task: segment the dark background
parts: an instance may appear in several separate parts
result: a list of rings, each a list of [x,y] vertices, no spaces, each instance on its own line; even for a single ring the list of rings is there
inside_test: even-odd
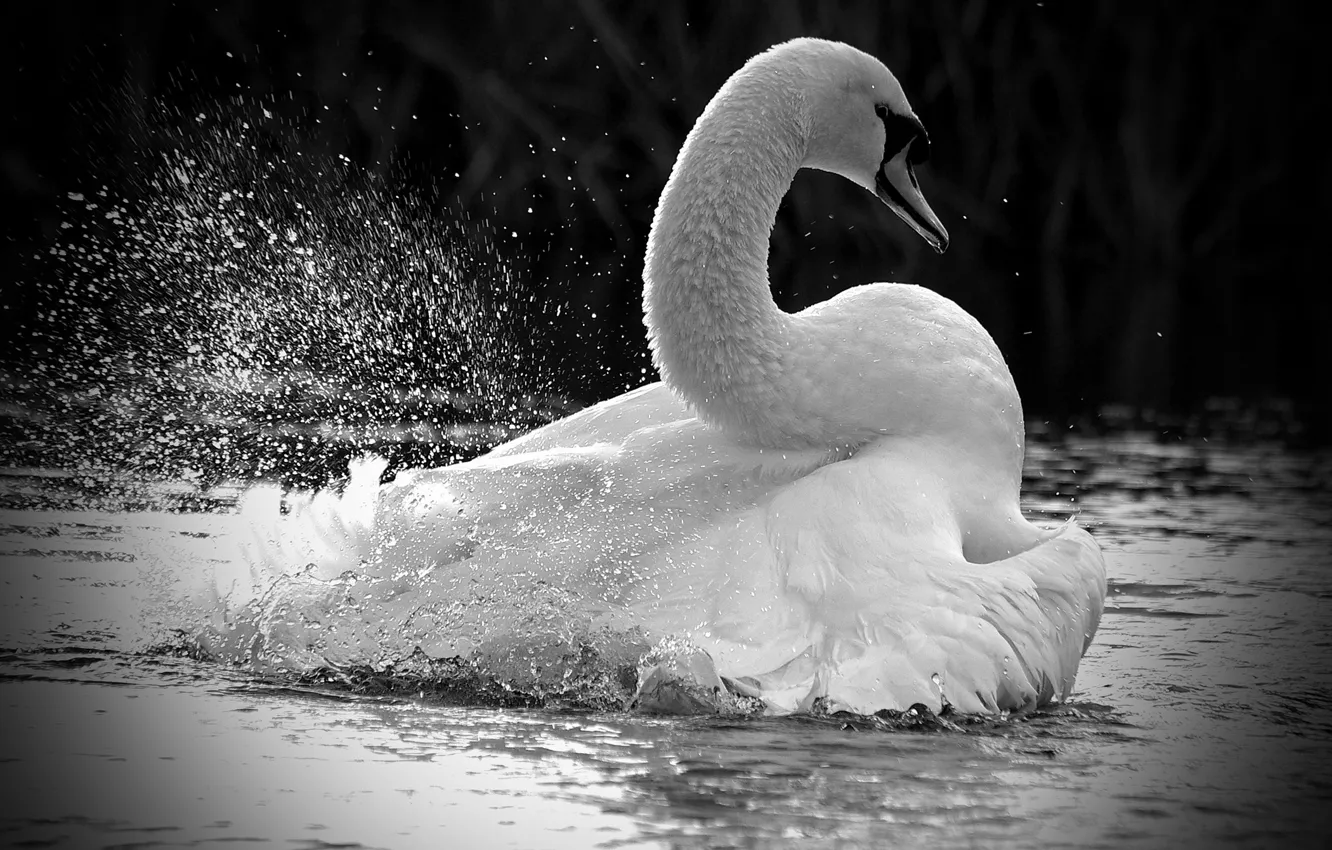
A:
[[[59,238],[60,199],[91,181],[116,184],[137,115],[152,104],[189,108],[235,96],[272,99],[308,151],[344,155],[370,171],[433,187],[441,206],[497,233],[535,299],[569,304],[577,320],[549,329],[556,344],[594,352],[610,371],[562,376],[564,391],[590,402],[636,382],[644,361],[639,297],[642,256],[654,203],[688,127],[723,80],[752,54],[798,34],[844,40],[878,56],[897,74],[932,138],[932,160],[921,173],[925,192],[953,239],[941,258],[863,191],[828,175],[802,174],[779,214],[770,267],[775,295],[784,309],[800,309],[852,284],[881,280],[918,281],[956,300],[989,328],[1010,361],[1030,416],[1093,416],[1109,404],[1176,413],[1217,406],[1275,408],[1326,434],[1331,312],[1327,295],[1328,105],[1325,37],[1300,4],[1064,2],[1006,3],[963,0],[824,3],[358,2],[219,2],[47,2],[12,6],[4,13],[6,98],[0,113],[0,187],[4,221],[6,310],[20,323],[29,309],[27,257]],[[11,367],[31,354],[10,349]]]

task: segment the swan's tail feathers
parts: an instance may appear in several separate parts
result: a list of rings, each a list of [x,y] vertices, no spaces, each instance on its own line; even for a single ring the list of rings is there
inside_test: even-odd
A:
[[[1066,700],[1072,692],[1081,658],[1091,643],[1100,621],[1106,590],[1105,564],[1098,545],[1086,531],[1071,523],[1059,529],[1057,536],[1013,560],[1030,581],[1030,589],[1022,593],[1014,586],[1007,592],[987,595],[984,616],[1011,648],[1011,657],[1025,678],[1024,692],[1035,692],[1039,705]]]
[[[1070,524],[1035,548],[1005,561],[924,570],[931,578],[928,588],[913,581],[901,583],[902,570],[884,572],[866,588],[865,599],[845,599],[840,618],[831,608],[809,608],[824,627],[793,628],[780,653],[766,652],[761,659],[728,647],[717,647],[721,675],[729,675],[735,661],[749,662],[745,669],[770,671],[753,674],[771,711],[805,711],[821,697],[825,706],[866,714],[885,708],[904,710],[919,702],[938,712],[947,707],[964,714],[1024,713],[1069,698],[1080,661],[1099,623],[1105,592],[1104,562],[1095,541],[1081,528]],[[767,666],[779,653],[789,660],[782,665]]]

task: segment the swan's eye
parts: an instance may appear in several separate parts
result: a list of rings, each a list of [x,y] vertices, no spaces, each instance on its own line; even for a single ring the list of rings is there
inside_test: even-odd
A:
[[[882,120],[887,118],[889,111],[886,105],[880,104],[876,104],[874,108],[877,116]]]

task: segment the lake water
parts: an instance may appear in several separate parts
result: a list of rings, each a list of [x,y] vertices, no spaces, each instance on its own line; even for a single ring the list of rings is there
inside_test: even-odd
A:
[[[1288,450],[1274,443],[1167,439],[1133,433],[1035,442],[1029,451],[1025,508],[1054,520],[1076,512],[1104,546],[1111,582],[1106,612],[1069,704],[1024,719],[901,727],[866,718],[651,717],[601,708],[472,706],[400,679],[380,688],[325,685],[189,656],[190,635],[171,632],[175,593],[236,533],[236,486],[201,491],[196,480],[90,488],[86,480],[46,469],[7,469],[0,479],[0,729],[0,842],[10,846],[93,847],[102,846],[455,847],[917,847],[1330,846],[1332,809],[1332,453]]]

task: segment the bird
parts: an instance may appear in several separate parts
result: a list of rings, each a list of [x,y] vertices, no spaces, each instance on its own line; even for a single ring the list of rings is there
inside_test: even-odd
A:
[[[583,409],[461,464],[403,471],[381,486],[382,460],[356,464],[347,492],[309,498],[257,537],[248,557],[259,572],[300,569],[329,579],[348,570],[392,579],[406,611],[399,625],[430,655],[506,655],[541,631],[538,607],[567,631],[573,621],[640,640],[635,707],[670,710],[676,693],[700,694],[687,706],[710,706],[709,695],[740,694],[773,715],[836,709],[862,714],[925,708],[974,714],[1026,712],[1067,699],[1102,614],[1106,589],[1105,562],[1095,539],[1073,520],[1048,528],[1027,521],[1019,506],[1025,431],[1020,397],[1001,352],[985,328],[956,303],[923,287],[898,282],[858,285],[798,313],[783,312],[773,300],[766,268],[778,205],[802,167],[836,174],[872,192],[938,253],[948,248],[948,233],[925,199],[914,169],[929,158],[929,137],[896,78],[877,58],[845,43],[798,37],[755,55],[724,83],[689,131],[663,190],[650,228],[643,273],[646,337],[661,380]]]

